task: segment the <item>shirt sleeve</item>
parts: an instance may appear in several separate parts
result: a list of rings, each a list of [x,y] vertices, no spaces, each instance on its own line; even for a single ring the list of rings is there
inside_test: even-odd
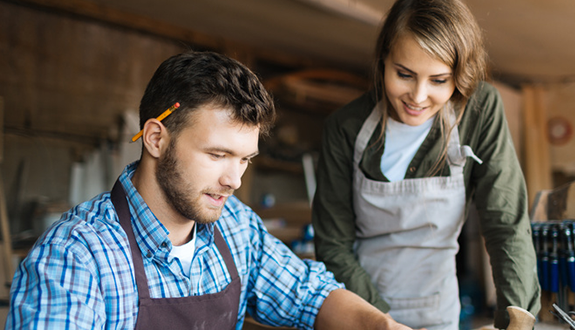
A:
[[[10,308],[7,318],[6,329],[103,329],[105,321],[105,308],[99,293],[98,282],[89,269],[90,262],[84,256],[89,257],[89,253],[79,253],[73,248],[55,244],[37,245],[18,267],[12,284]]]
[[[310,260],[302,260],[293,253],[287,246],[267,232],[260,218],[252,211],[252,223],[255,223],[257,236],[252,237],[251,243],[254,248],[251,256],[253,265],[250,269],[247,311],[254,319],[263,324],[274,326],[286,326],[301,329],[313,329],[316,317],[323,302],[330,292],[344,286],[336,281],[332,273],[327,271],[322,263]]]
[[[349,117],[348,113],[356,113],[362,108],[367,117],[373,106],[363,99],[357,101],[330,117],[324,126],[320,156],[317,171],[317,186],[312,209],[312,221],[314,229],[315,250],[317,259],[325,263],[327,269],[333,272],[337,280],[343,282],[347,289],[354,292],[383,312],[389,312],[389,306],[381,297],[366,271],[362,268],[354,254],[353,247],[356,238],[355,219],[352,198],[353,155],[356,136],[365,118],[361,116],[348,121]]]
[[[536,257],[531,234],[531,227],[527,209],[527,194],[524,178],[516,154],[505,116],[501,97],[495,88],[489,85],[483,85],[483,97],[477,100],[477,109],[481,110],[479,124],[480,134],[476,134],[474,150],[478,157],[483,160],[483,165],[474,164],[471,173],[471,188],[475,190],[474,199],[479,215],[482,234],[485,239],[486,248],[490,257],[497,298],[497,309],[495,315],[495,328],[506,328],[509,323],[506,306],[518,306],[528,310],[536,316],[540,308],[540,290],[536,270]]]

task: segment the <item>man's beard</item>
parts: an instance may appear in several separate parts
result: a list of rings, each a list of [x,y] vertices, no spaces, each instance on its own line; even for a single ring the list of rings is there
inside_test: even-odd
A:
[[[211,209],[212,212],[203,212],[200,199],[204,195],[204,191],[197,191],[186,182],[188,182],[182,173],[181,168],[175,154],[175,144],[173,138],[169,144],[164,156],[158,160],[158,164],[156,174],[156,178],[167,202],[173,206],[175,210],[188,219],[205,224],[214,222],[218,220],[221,214],[221,209]],[[198,196],[194,200],[193,196]]]

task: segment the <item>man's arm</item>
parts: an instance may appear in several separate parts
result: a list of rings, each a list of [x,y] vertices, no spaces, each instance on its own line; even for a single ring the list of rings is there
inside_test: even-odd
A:
[[[324,302],[317,315],[314,327],[319,330],[327,329],[331,330],[346,329],[385,330],[409,330],[410,328],[395,321],[389,315],[382,312],[351,291],[343,289],[336,289],[330,293]]]
[[[103,329],[105,320],[105,308],[99,294],[98,279],[94,278],[88,267],[90,254],[85,251],[81,254],[69,247],[55,244],[38,244],[20,264],[16,273],[12,284],[10,308],[5,329]]]

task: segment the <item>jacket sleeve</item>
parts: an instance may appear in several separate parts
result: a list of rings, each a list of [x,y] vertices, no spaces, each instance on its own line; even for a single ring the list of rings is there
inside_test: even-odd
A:
[[[337,117],[331,116],[327,121],[323,131],[321,152],[317,172],[317,184],[312,213],[312,222],[314,227],[316,255],[317,259],[324,262],[328,270],[333,272],[337,280],[344,283],[347,289],[354,292],[382,311],[389,312],[389,306],[380,296],[370,277],[360,265],[354,254],[353,247],[355,239],[355,217],[352,199],[353,152],[356,135],[347,133],[344,125],[337,121]]]
[[[474,199],[479,214],[482,234],[485,239],[486,248],[490,257],[497,298],[497,309],[495,315],[495,328],[506,328],[509,322],[506,306],[518,306],[528,310],[536,316],[540,308],[540,290],[536,270],[536,257],[531,234],[531,227],[527,209],[528,200],[524,178],[518,161],[504,113],[502,100],[496,89],[489,85],[483,85],[483,97],[477,100],[477,108],[481,110],[478,128],[480,133],[476,134],[474,151],[484,164],[474,164],[470,179],[474,193]]]

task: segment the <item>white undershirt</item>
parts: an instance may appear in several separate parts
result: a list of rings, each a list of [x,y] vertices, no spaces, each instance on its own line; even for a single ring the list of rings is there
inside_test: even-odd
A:
[[[192,235],[193,235],[192,239],[188,242],[182,245],[178,246],[173,245],[170,253],[170,257],[179,258],[184,274],[188,277],[190,277],[191,269],[191,264],[194,254],[195,250],[196,236],[196,225],[194,225]]]
[[[382,157],[380,167],[382,172],[390,182],[403,180],[408,167],[414,156],[431,129],[435,116],[418,126],[412,126],[401,123],[388,116],[386,123],[384,153]]]

